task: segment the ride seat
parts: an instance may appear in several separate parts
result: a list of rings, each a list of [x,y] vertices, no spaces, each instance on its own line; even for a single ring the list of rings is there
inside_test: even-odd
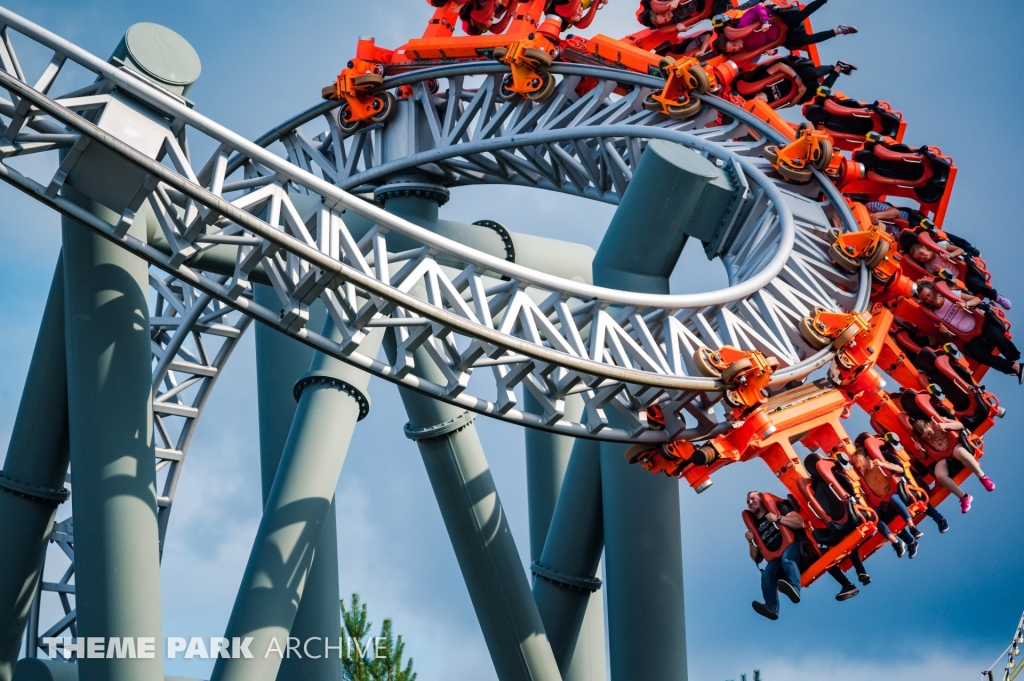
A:
[[[947,352],[928,349],[927,353],[920,357],[918,363],[933,382],[941,388],[953,406],[958,419],[972,432],[980,432],[987,421],[989,428],[1000,411],[999,399],[978,385],[968,367]]]
[[[922,348],[915,358],[915,364],[921,371],[925,373],[929,381],[939,386],[958,414],[973,414],[978,404],[975,396],[979,389],[969,371],[957,363],[953,363],[945,353],[941,353],[931,348]]]
[[[762,78],[753,81],[745,79],[741,76],[733,81],[733,89],[745,99],[749,100],[758,93],[768,88],[788,81],[790,87],[786,96],[777,100],[770,102],[769,106],[774,109],[784,108],[794,103],[798,96],[797,79],[784,72],[769,74]],[[779,61],[777,60],[764,65],[769,66]]]
[[[931,147],[925,146],[916,149],[903,144],[878,141],[865,142],[864,148],[854,153],[854,161],[862,164],[866,170],[866,179],[879,184],[911,188],[920,202],[929,204],[939,202],[943,197],[953,164],[947,159],[938,155]]]
[[[742,515],[743,521],[752,535],[755,543],[763,558],[767,561],[771,561],[780,557],[785,550],[797,540],[795,532],[779,522],[777,526],[782,536],[782,543],[776,551],[769,551],[764,544],[757,529],[757,520],[749,510],[743,510]],[[762,502],[769,513],[779,515],[778,504],[785,500],[768,493],[761,493]]]
[[[860,520],[854,512],[854,485],[842,470],[837,468],[835,461],[815,451],[804,458],[804,465],[810,477],[812,494],[829,519],[829,526],[825,529],[814,529],[812,534],[817,542],[827,545],[833,545],[859,526]]]
[[[924,265],[913,259],[909,254],[910,249],[915,245],[920,245],[935,253],[941,268],[946,270],[953,275],[958,282],[962,283],[966,277],[968,266],[964,260],[951,256],[947,250],[936,243],[926,231],[909,229],[900,232],[898,240],[901,252],[907,255],[900,259],[900,264],[910,277],[917,278],[938,276],[937,274],[926,269]]]
[[[952,328],[936,315],[932,308],[922,303],[915,301],[923,315],[937,325],[942,324],[952,331],[960,342],[967,342],[981,335],[986,313],[983,309],[976,308],[964,310],[975,318],[975,326],[971,331],[964,333]],[[934,280],[935,290],[944,298],[950,301],[959,302],[960,298],[948,287],[947,283],[941,280]],[[1002,318],[998,312],[992,312],[998,318]]]
[[[679,4],[672,12],[670,20],[656,24],[653,16],[666,14],[669,10],[670,1],[666,0],[644,0],[636,12],[637,20],[643,25],[653,30],[669,32],[676,34],[680,33],[677,27],[682,23],[684,31],[711,17],[714,11],[712,0],[680,0]]]
[[[868,433],[862,433],[855,441],[858,446],[863,447],[869,456],[876,461],[889,463],[899,466],[904,469],[903,475],[898,475],[891,471],[881,468],[882,473],[893,482],[892,487],[908,507],[917,502],[927,502],[927,494],[923,488],[919,486],[891,445],[881,438]],[[864,491],[870,503],[875,506],[887,501],[875,496],[873,492],[865,484]]]
[[[778,35],[776,39],[756,48],[736,53],[732,53],[722,56],[735,63],[741,71],[746,69],[762,55],[772,50],[782,47],[786,40],[788,27],[780,16],[774,13],[769,16],[769,23],[778,28]],[[750,26],[739,28],[727,25],[719,29],[728,40],[742,40],[753,32],[756,26]]]
[[[872,132],[891,138],[898,138],[902,121],[902,114],[892,111],[888,103],[879,101],[869,104],[833,93],[827,96],[819,95],[803,107],[803,114],[806,119],[814,124],[840,136],[856,139],[859,144],[865,135]]]
[[[955,415],[951,412],[935,397],[927,393],[906,389],[899,394],[898,400],[904,412],[912,421],[921,420],[931,420],[937,423],[944,419],[952,419]]]

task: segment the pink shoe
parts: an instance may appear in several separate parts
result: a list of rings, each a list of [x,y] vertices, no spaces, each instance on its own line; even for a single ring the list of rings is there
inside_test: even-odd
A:
[[[990,492],[994,490],[996,486],[991,480],[988,476],[983,476],[980,480],[986,491]]]
[[[960,502],[962,513],[966,514],[970,509],[973,498],[969,494],[965,494],[964,496],[960,498]]]

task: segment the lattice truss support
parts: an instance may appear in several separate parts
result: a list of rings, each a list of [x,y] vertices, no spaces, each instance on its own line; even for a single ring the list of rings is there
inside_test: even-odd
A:
[[[649,78],[597,70],[605,80],[581,98],[574,92],[582,76],[563,73],[555,96],[544,104],[499,99],[497,65],[460,66],[401,77],[415,92],[414,145],[422,150],[391,161],[383,151],[382,129],[367,129],[345,139],[328,111],[326,132],[307,139],[297,125],[276,135],[292,158],[283,158],[238,138],[157,89],[50,36],[36,37],[56,51],[41,77],[28,87],[7,48],[0,82],[12,97],[0,110],[6,116],[2,171],[4,178],[220,300],[373,373],[478,412],[564,433],[621,440],[705,435],[722,420],[714,410],[721,384],[696,373],[691,358],[696,347],[731,344],[777,356],[789,370],[779,371],[778,382],[790,381],[829,360],[804,346],[795,324],[816,305],[832,309],[856,308],[861,287],[833,267],[826,256],[825,229],[846,219],[845,205],[807,201],[765,176],[758,152],[769,131],[748,142],[752,125],[730,109],[730,125],[704,128],[727,104],[709,102],[705,115],[685,124],[655,117],[640,106]],[[653,296],[606,290],[560,279],[482,254],[399,220],[338,187],[365,187],[402,168],[417,167],[450,184],[501,182],[537,186],[613,202],[625,188],[647,140],[668,139],[692,147],[725,170],[745,187],[733,217],[731,245],[723,254],[733,286],[707,295]],[[138,187],[122,199],[116,225],[85,216],[57,193],[66,181],[74,184],[77,165],[99,146]],[[369,328],[394,326],[402,347],[394,366],[354,351]],[[45,96],[69,57],[102,76],[94,85],[54,100]],[[196,256],[220,244],[235,247],[234,272],[224,282],[188,265]],[[126,234],[135,214],[148,198],[169,251],[161,251]],[[10,160],[61,150],[67,153],[55,173],[40,182],[12,168]],[[345,338],[336,344],[305,327],[310,303],[322,299]],[[280,311],[260,308],[248,296],[256,268],[267,274],[282,301]],[[448,381],[435,385],[411,374],[412,349],[425,347]],[[644,408],[663,401],[677,418],[672,432],[647,430]],[[203,165],[191,162],[186,134],[191,127],[217,146]],[[587,405],[587,425],[564,418],[564,397],[582,392]],[[529,415],[518,409],[518,385],[533,392],[545,407],[544,415]],[[376,221],[371,232],[356,236],[346,226],[345,209]],[[144,133],[137,142],[111,124],[134,116]],[[395,252],[387,247],[393,234],[415,239],[422,247]],[[627,429],[609,428],[606,410],[610,405],[626,417]],[[439,252],[466,264],[455,273],[437,264]],[[434,96],[428,83],[447,74],[447,86]],[[301,212],[298,197],[318,199]],[[833,189],[826,183],[811,192]]]

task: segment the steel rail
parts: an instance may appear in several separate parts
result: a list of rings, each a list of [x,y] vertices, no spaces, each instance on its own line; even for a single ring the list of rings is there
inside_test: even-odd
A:
[[[451,327],[465,334],[517,352],[531,358],[583,373],[623,382],[672,390],[720,391],[726,386],[718,379],[669,376],[610,366],[516,339],[447,311],[437,308],[420,299],[392,288],[387,284],[364,274],[285,234],[207,190],[186,180],[172,170],[150,158],[6,73],[0,70],[0,85],[22,97],[57,120],[107,148],[198,203],[204,205],[260,237],[305,259],[325,272],[331,272],[363,289],[428,318]],[[610,302],[643,307],[659,307],[655,305],[632,302],[627,298]],[[231,305],[230,299],[222,292],[215,292],[203,287],[216,297]],[[172,273],[176,272],[158,259],[153,263]],[[752,286],[749,281],[733,288]],[[274,325],[282,330],[289,330],[278,323]],[[335,350],[329,353],[344,359]],[[594,298],[576,294],[585,300]],[[10,170],[4,168],[6,179]],[[792,241],[793,236],[791,231],[787,238]],[[504,262],[487,256],[495,262]]]
[[[682,309],[714,305],[739,299],[764,287],[784,266],[785,262],[774,258],[769,265],[737,289],[729,288],[705,294],[663,295],[626,292],[583,284],[539,272],[481,252],[436,234],[395,216],[321,179],[195,112],[180,102],[124,73],[68,42],[0,7],[0,24],[7,24],[21,31],[33,31],[33,37],[52,49],[62,51],[71,59],[95,71],[143,101],[175,117],[273,171],[282,177],[314,191],[331,203],[328,207],[350,210],[389,229],[446,254],[504,276],[551,290],[562,291],[576,298],[644,308]],[[793,233],[792,216],[774,183],[747,161],[729,152],[695,137],[700,149],[735,161],[763,187],[778,211],[783,231],[783,245],[792,245]],[[22,83],[8,77],[4,81]]]

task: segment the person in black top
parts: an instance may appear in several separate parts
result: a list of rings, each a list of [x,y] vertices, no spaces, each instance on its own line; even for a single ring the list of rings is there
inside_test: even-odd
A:
[[[761,585],[764,602],[752,601],[752,607],[757,613],[771,620],[778,619],[779,604],[778,592],[782,592],[794,603],[800,603],[800,577],[801,543],[804,539],[803,533],[804,521],[787,502],[781,502],[777,508],[779,514],[770,513],[764,505],[761,492],[751,490],[746,497],[747,508],[754,517],[757,531],[764,546],[772,552],[780,548],[784,539],[779,525],[790,529],[798,539],[786,549],[779,558],[767,562],[762,570]],[[837,566],[827,571],[842,587],[835,600],[843,601],[856,596],[859,592]],[[749,530],[746,534],[751,559],[758,564],[764,559]]]
[[[774,108],[781,108],[808,101],[815,95],[819,86],[832,87],[841,74],[848,75],[858,67],[840,60],[834,65],[815,66],[810,59],[790,55],[766,62],[738,76],[731,83],[732,91],[747,100],[758,99],[767,103]]]

